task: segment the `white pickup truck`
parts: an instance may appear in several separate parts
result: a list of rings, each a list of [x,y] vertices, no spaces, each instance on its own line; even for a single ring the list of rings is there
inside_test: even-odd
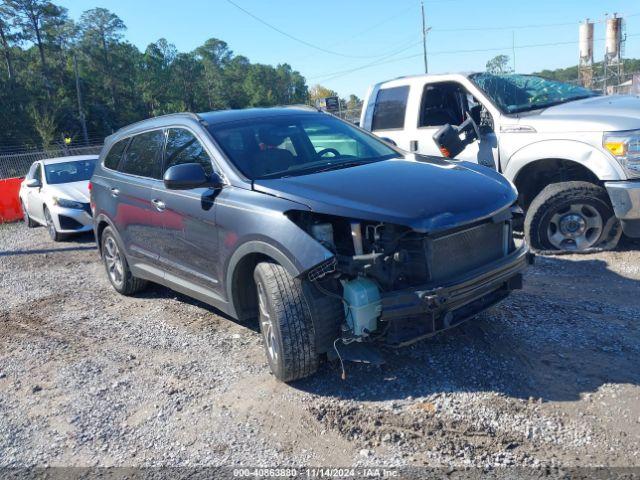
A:
[[[531,75],[474,73],[466,74],[424,75],[403,77],[373,85],[367,93],[361,115],[360,126],[408,151],[420,154],[443,156],[432,136],[444,125],[458,126],[470,117],[475,122],[480,139],[467,144],[455,159],[474,162],[496,169],[514,183],[519,192],[519,204],[525,211],[524,231],[529,244],[539,250],[584,250],[615,246],[621,228],[628,237],[640,237],[640,98],[629,96],[602,96],[584,88]]]

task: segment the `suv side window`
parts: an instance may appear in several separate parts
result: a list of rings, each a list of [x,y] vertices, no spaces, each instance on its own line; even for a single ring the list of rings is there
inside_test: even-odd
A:
[[[104,160],[104,165],[105,167],[113,170],[117,170],[124,153],[126,147],[129,141],[129,138],[126,138],[115,143],[111,148],[107,154]]]
[[[389,88],[380,90],[377,95],[372,121],[372,130],[399,129],[404,128],[405,114],[409,90],[409,86],[401,86],[399,87]]]
[[[121,166],[120,171],[134,175],[156,179],[160,179],[161,161],[161,153],[164,140],[164,134],[162,130],[157,130],[136,135],[132,138]]]
[[[165,154],[164,171],[175,165],[190,163],[197,163],[201,164],[206,174],[210,176],[213,172],[212,162],[210,157],[203,146],[191,132],[185,129],[177,128],[171,128],[168,132],[165,150]]]

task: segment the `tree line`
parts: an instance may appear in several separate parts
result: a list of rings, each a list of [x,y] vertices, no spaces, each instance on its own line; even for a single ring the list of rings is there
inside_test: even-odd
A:
[[[127,27],[116,14],[104,8],[95,8],[85,11],[77,22],[68,17],[67,9],[45,0],[0,0],[0,52],[5,68],[0,71],[0,152],[15,148],[46,148],[68,137],[74,145],[101,142],[103,138],[122,126],[145,118],[180,111],[206,111],[222,109],[307,103],[315,101],[303,76],[286,63],[275,66],[252,63],[244,56],[235,54],[224,40],[212,38],[191,52],[178,52],[175,46],[163,38],[149,45],[143,52],[123,38]],[[327,90],[317,85],[314,92]]]

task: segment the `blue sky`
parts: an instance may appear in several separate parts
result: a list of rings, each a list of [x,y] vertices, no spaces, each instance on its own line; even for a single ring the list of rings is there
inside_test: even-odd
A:
[[[226,41],[235,53],[245,55],[253,62],[274,64],[287,62],[306,77],[309,85],[320,83],[345,95],[353,93],[363,97],[369,84],[398,76],[423,72],[420,9],[420,0],[356,0],[325,0],[318,2],[279,0],[233,0],[238,5],[288,34],[316,47],[305,45],[271,29],[224,0],[107,0],[62,0],[55,3],[67,7],[72,18],[77,19],[83,11],[96,6],[107,8],[120,16],[127,26],[126,38],[143,50],[148,43],[164,37],[182,51],[190,51],[212,36]],[[512,46],[515,39],[516,69],[522,73],[577,64],[578,23],[588,17],[600,22],[595,25],[595,61],[601,60],[604,53],[604,14],[618,12],[626,16],[626,58],[640,58],[640,2],[634,0],[591,0],[539,0],[524,2],[509,0],[425,0],[427,23],[432,29],[428,35],[429,73],[482,70],[489,58],[502,53],[512,56]]]

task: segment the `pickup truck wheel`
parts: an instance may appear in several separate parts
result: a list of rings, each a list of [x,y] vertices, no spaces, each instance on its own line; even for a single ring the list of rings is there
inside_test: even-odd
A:
[[[106,227],[102,233],[101,242],[101,247],[102,257],[109,280],[115,290],[124,295],[131,295],[136,293],[146,287],[147,283],[145,280],[135,277],[131,272],[128,263],[121,247],[115,235],[110,227]]]
[[[284,382],[288,382],[309,376],[317,371],[319,363],[319,356],[316,351],[315,336],[308,300],[305,295],[302,280],[293,277],[280,265],[269,262],[260,262],[254,270],[254,278],[256,286],[260,327],[263,337],[268,362],[275,377]]]
[[[606,190],[599,186],[586,182],[573,181],[553,184],[546,187],[533,201],[527,211],[524,224],[525,236],[529,244],[534,248],[540,250],[581,251],[596,247],[608,237],[608,224],[614,213],[610,204]]]

